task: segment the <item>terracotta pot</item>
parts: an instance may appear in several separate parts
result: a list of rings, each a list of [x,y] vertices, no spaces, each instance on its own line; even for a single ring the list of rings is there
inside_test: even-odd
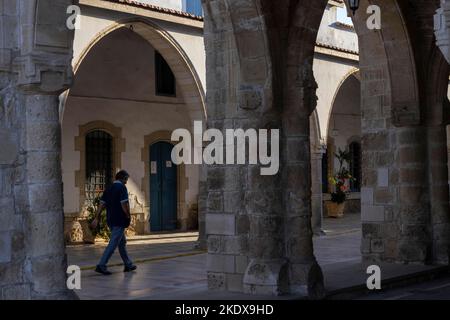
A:
[[[331,201],[327,201],[326,204],[328,217],[337,218],[342,218],[344,214],[345,206],[345,202],[339,204]]]

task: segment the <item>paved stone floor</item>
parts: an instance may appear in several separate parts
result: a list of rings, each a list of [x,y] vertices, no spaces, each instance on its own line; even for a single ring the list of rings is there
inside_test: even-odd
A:
[[[225,300],[267,299],[267,297],[252,296],[236,293],[212,292],[207,290],[206,277],[206,254],[194,248],[198,233],[176,233],[137,237],[128,242],[128,251],[138,266],[138,271],[131,273],[123,273],[120,256],[116,252],[111,260],[112,276],[103,276],[94,272],[93,268],[100,257],[106,244],[67,247],[67,251],[69,264],[79,265],[82,269],[82,289],[76,292],[81,299],[126,299],[179,300],[206,300],[210,299]],[[338,292],[344,288],[364,284],[368,276],[365,269],[361,264],[360,245],[361,234],[359,214],[350,214],[341,219],[325,218],[323,226],[326,236],[314,237],[315,254],[324,274],[326,288],[328,292]],[[433,267],[416,266],[382,265],[383,278],[400,276],[404,274],[424,271]],[[280,299],[292,299],[297,297],[289,296]]]
[[[323,267],[330,264],[345,262],[361,261],[360,247],[361,239],[361,227],[360,214],[348,214],[341,218],[324,218],[323,223],[323,230],[326,234],[325,236],[315,237],[313,238],[314,248],[314,252],[319,264]]]

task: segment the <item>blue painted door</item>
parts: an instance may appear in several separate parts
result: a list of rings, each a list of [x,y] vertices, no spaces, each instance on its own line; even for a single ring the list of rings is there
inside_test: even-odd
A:
[[[174,146],[165,142],[158,142],[150,146],[150,227],[151,231],[163,231],[176,229],[177,225],[177,170],[176,166],[171,160],[171,152]]]

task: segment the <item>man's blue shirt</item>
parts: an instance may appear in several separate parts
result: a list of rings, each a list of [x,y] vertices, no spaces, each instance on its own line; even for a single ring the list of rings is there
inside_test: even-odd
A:
[[[107,223],[110,228],[115,226],[127,228],[130,224],[130,219],[126,215],[122,207],[122,203],[129,201],[127,188],[125,186],[121,181],[115,181],[103,194],[100,200],[106,207],[107,213]]]

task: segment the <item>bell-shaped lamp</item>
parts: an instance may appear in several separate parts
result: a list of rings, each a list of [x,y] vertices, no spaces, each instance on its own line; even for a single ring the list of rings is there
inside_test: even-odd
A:
[[[360,1],[358,0],[349,0],[349,4],[351,11],[352,9],[353,15],[354,15],[356,11],[357,9],[358,11]]]

